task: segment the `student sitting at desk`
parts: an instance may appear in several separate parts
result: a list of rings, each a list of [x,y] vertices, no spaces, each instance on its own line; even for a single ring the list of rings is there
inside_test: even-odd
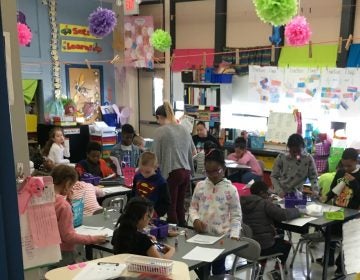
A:
[[[55,209],[61,241],[60,245],[62,256],[62,260],[54,266],[59,267],[75,263],[75,255],[74,250],[76,244],[97,244],[106,242],[106,236],[97,236],[81,235],[76,233],[73,226],[73,215],[71,206],[69,200],[71,198],[72,188],[78,178],[77,174],[74,168],[66,165],[58,165],[52,170],[51,175],[53,179],[54,187],[56,195],[55,202]]]
[[[66,164],[70,163],[69,159],[64,159],[64,155],[66,157],[70,157],[69,147],[65,145],[65,139],[63,134],[63,130],[59,127],[55,127],[50,131],[49,135],[49,139],[46,143],[43,150],[43,156],[54,163],[55,165],[60,164]]]
[[[229,234],[232,239],[239,239],[241,228],[241,209],[237,190],[230,181],[224,178],[225,166],[224,156],[222,151],[215,149],[210,152],[205,158],[205,169],[207,176],[205,180],[198,183],[194,191],[189,210],[190,219],[195,230],[200,233],[207,233],[219,235],[224,234]],[[213,275],[225,274],[225,258],[214,261],[211,265]]]
[[[210,134],[209,133],[204,122],[202,121],[198,121],[196,127],[197,134],[193,136],[192,137],[194,144],[198,153],[202,151],[204,149],[204,145],[206,141],[211,141],[216,144],[216,148],[220,148],[220,146],[219,142],[215,137]]]
[[[135,135],[135,131],[133,127],[129,124],[124,124],[121,128],[121,143],[117,144],[112,148],[111,152],[111,156],[112,156],[116,157],[119,163],[123,166],[127,166],[136,168],[137,167],[140,154],[140,150],[139,147],[134,145],[133,143],[133,139]]]
[[[235,153],[228,154],[228,159],[235,161],[239,164],[248,166],[252,169],[248,170],[240,170],[233,174],[228,177],[232,182],[237,182],[247,184],[252,180],[256,181],[260,181],[262,178],[263,172],[261,167],[254,155],[249,151],[247,149],[247,142],[245,138],[240,137],[235,140]]]
[[[120,217],[116,225],[116,226],[111,243],[114,247],[114,254],[120,254],[127,253],[152,257],[170,259],[175,252],[175,248],[162,243],[162,252],[160,252],[153,240],[146,234],[142,232],[149,224],[153,215],[153,206],[152,202],[145,198],[141,197],[135,197],[130,200],[126,206],[124,212]]]
[[[200,174],[204,174],[205,172],[204,163],[205,165],[205,156],[212,150],[217,148],[217,144],[211,141],[206,141],[204,144],[204,149],[193,156],[195,171],[196,169],[195,173]]]
[[[304,150],[305,145],[304,140],[300,134],[292,134],[288,139],[287,143],[288,153],[280,153],[277,157],[275,161],[271,175],[271,180],[276,193],[278,193],[280,197],[284,197],[285,194],[300,191],[302,191],[306,179],[309,178],[311,185],[313,194],[317,194],[318,190],[317,179],[318,175],[313,157]]]
[[[327,202],[333,199],[333,202],[336,206],[353,209],[360,209],[360,170],[357,166],[358,151],[353,148],[348,148],[343,151],[341,162],[341,168],[337,170],[335,177],[330,186],[330,190],[327,194]],[[341,258],[340,253],[335,262],[337,268],[335,272],[335,276],[340,276],[344,274],[341,267]],[[334,265],[334,257],[336,244],[334,243],[330,245],[329,262],[329,266]],[[339,236],[342,236],[342,224],[332,226],[332,234]],[[317,262],[322,262],[322,259],[317,259]]]
[[[251,228],[254,236],[252,238],[259,242],[261,246],[261,255],[269,255],[277,253],[282,253],[283,255],[279,257],[284,266],[291,248],[291,244],[284,240],[275,238],[276,232],[274,224],[274,221],[281,221],[290,220],[301,216],[298,208],[293,208],[283,209],[273,203],[269,198],[268,187],[264,182],[260,181],[255,183],[250,187],[251,195],[249,196],[241,196],[240,199],[243,216],[243,222]]]
[[[82,160],[78,163],[77,163],[75,168],[78,173],[80,177],[85,173],[89,173],[93,175],[94,176],[98,176],[103,178],[112,175],[115,177],[116,175],[113,170],[109,167],[105,161],[105,160],[101,159],[101,153],[102,149],[100,144],[96,142],[89,142],[88,146],[87,147],[87,158],[84,160]]]
[[[156,155],[154,153],[146,151],[140,156],[139,165],[139,170],[134,177],[133,183],[132,194],[133,196],[137,196],[146,197],[154,203],[154,208],[156,213],[159,217],[163,216],[167,213],[170,203],[170,195],[166,180],[162,176],[158,167]]]
[[[81,181],[77,181],[74,185],[72,191],[73,191],[72,198],[73,199],[83,199],[84,203],[83,215],[85,216],[89,216],[93,215],[94,212],[102,208],[99,204],[97,198],[97,197],[101,197],[105,196],[105,193],[103,189],[93,185],[92,184]]]

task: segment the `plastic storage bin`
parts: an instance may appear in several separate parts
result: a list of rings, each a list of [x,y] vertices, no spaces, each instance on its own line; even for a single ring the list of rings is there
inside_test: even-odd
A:
[[[265,140],[265,136],[250,136],[250,138],[251,148],[256,149],[263,149],[264,147]]]
[[[90,183],[96,186],[97,185],[99,184],[101,178],[97,176],[93,176],[93,175],[89,173],[85,173],[81,176],[80,181],[83,181],[87,183]]]
[[[125,262],[127,266],[127,270],[131,272],[140,272],[153,273],[163,275],[170,275],[172,272],[173,265],[173,261],[163,259],[146,257],[142,256],[132,256],[128,258],[127,258]]]
[[[156,226],[150,229],[150,234],[158,238],[159,239],[163,239],[167,237],[168,235],[168,225],[166,222],[159,219],[157,219],[153,221],[153,224]]]
[[[214,83],[232,83],[232,76],[234,75],[230,74],[222,74],[212,73],[211,78],[211,82]]]

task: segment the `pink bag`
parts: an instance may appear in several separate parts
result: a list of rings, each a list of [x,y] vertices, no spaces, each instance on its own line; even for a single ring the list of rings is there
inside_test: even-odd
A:
[[[238,190],[239,196],[249,196],[251,194],[250,189],[251,188],[246,188],[246,184],[238,183],[232,183],[236,188]]]
[[[122,168],[122,173],[124,177],[124,185],[128,187],[132,187],[133,183],[134,176],[135,174],[135,170],[137,170],[133,167],[129,167],[127,166]]]

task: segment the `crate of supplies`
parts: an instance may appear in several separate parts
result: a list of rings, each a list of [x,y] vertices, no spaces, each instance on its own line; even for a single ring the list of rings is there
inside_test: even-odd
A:
[[[159,239],[163,239],[167,237],[168,235],[168,223],[159,219],[157,219],[153,220],[153,226],[150,230],[150,234],[154,236]]]
[[[256,149],[262,149],[264,148],[265,140],[265,136],[250,136],[249,139],[250,137],[251,148]]]
[[[153,273],[163,275],[168,275],[172,274],[173,265],[173,261],[169,260],[140,256],[131,256],[125,260],[125,262],[127,266],[127,270],[130,272],[138,272]]]
[[[211,83],[232,83],[232,78],[233,74],[222,74],[212,73],[211,78]]]

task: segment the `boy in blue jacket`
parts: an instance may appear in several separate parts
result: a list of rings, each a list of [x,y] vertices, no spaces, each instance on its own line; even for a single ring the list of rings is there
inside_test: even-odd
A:
[[[134,178],[133,184],[132,195],[144,197],[150,200],[154,203],[154,208],[156,212],[157,216],[161,217],[167,213],[170,203],[170,195],[166,180],[162,176],[158,167],[157,160],[155,154],[147,151],[142,153],[140,157],[139,164],[139,172],[137,172]]]

